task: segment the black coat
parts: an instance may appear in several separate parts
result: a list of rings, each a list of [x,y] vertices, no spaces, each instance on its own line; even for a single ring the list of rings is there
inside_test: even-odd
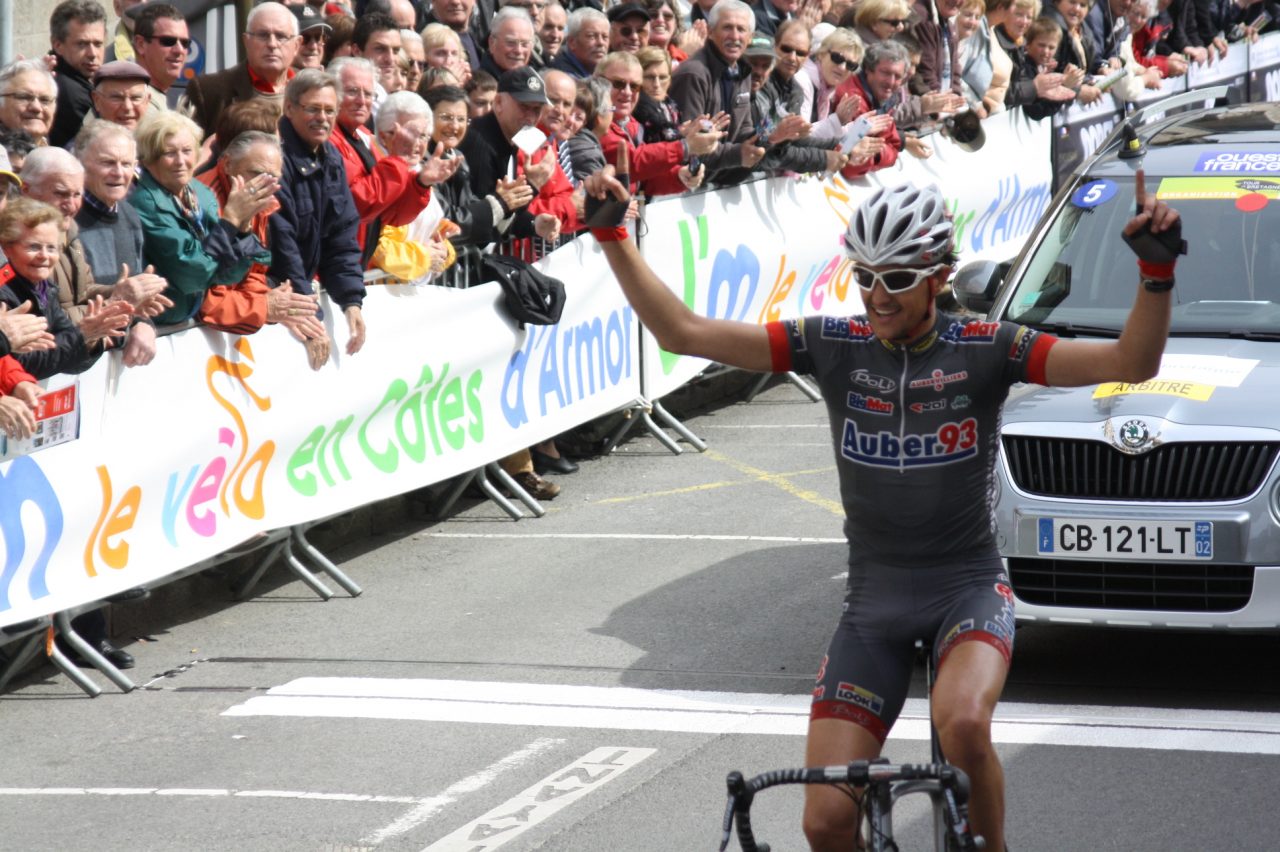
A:
[[[82,125],[85,116],[92,108],[91,92],[92,88],[90,81],[82,75],[59,55],[55,54],[56,58],[55,79],[57,86],[57,100],[53,123],[48,136],[48,144],[58,147],[63,147],[75,137]]]
[[[500,238],[496,228],[492,206],[486,198],[476,195],[471,186],[470,170],[464,157],[460,166],[448,180],[434,187],[433,191],[444,212],[444,217],[458,225],[461,231],[449,241],[456,247],[467,245],[483,246]]]
[[[269,281],[273,286],[288,279],[296,291],[306,294],[313,293],[312,279],[318,277],[322,286],[340,307],[361,306],[365,293],[360,249],[357,240],[360,219],[349,185],[342,157],[332,143],[326,141],[318,151],[312,151],[299,137],[287,118],[279,123],[283,157],[283,173],[277,198],[282,208],[269,217],[269,231],[272,260],[268,273]]]
[[[458,148],[458,152],[464,157],[470,171],[470,188],[477,198],[494,193],[498,179],[507,177],[509,166],[516,154],[517,149],[505,138],[495,114],[491,112],[473,121]],[[520,238],[535,236],[534,219],[527,206],[517,211],[509,235]]]
[[[87,348],[83,335],[61,306],[56,285],[50,282],[43,301],[39,296],[36,285],[16,273],[11,265],[5,264],[0,270],[0,302],[11,308],[19,307],[25,300],[32,303],[32,314],[47,318],[49,332],[54,336],[55,345],[53,349],[13,355],[27,372],[39,381],[60,373],[78,373],[90,369],[104,350],[101,342]]]

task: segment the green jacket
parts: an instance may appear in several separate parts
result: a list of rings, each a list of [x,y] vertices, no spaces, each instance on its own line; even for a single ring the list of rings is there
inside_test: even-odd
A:
[[[270,264],[271,254],[252,233],[239,233],[229,222],[220,218],[217,199],[203,183],[193,179],[190,184],[196,195],[201,214],[203,233],[182,213],[176,198],[164,188],[144,169],[129,199],[142,221],[144,236],[143,257],[169,284],[164,294],[174,302],[174,306],[155,318],[157,324],[179,323],[191,318],[198,312],[208,288],[218,285],[235,285],[243,280],[254,263]]]

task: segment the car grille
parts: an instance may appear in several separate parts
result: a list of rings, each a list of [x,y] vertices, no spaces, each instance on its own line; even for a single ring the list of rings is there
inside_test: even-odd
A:
[[[1280,444],[1268,443],[1186,442],[1168,443],[1142,455],[1127,455],[1100,441],[1013,435],[1002,436],[1007,461],[1015,485],[1024,492],[1048,497],[1165,502],[1188,501],[1226,501],[1246,498],[1260,487],[1280,451]]]
[[[1253,588],[1254,566],[1216,564],[1148,563],[1133,561],[1111,561],[1010,558],[1008,564],[1013,588],[1018,597],[1026,603],[1039,605],[1120,610],[1194,612],[1225,612],[1239,610],[1249,602]]]

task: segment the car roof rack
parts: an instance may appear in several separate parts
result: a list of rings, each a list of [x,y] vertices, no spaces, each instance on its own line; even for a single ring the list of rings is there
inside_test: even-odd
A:
[[[1141,120],[1154,113],[1164,113],[1171,109],[1212,99],[1216,100],[1227,97],[1230,89],[1226,84],[1183,92],[1152,103],[1135,110],[1115,125],[1098,150],[1103,151],[1110,150],[1125,129],[1129,127],[1131,133],[1145,123]]]

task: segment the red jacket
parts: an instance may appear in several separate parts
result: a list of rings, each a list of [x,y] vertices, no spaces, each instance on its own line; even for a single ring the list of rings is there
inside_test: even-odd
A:
[[[253,263],[244,279],[237,285],[215,285],[206,291],[197,316],[202,323],[227,332],[244,335],[255,333],[267,323],[267,265]],[[226,204],[230,189],[230,181],[225,171],[223,161],[219,159],[215,168],[197,175],[197,179],[210,188],[218,201],[220,208]],[[257,214],[250,224],[250,229],[264,247],[269,248],[268,221],[274,209]]]
[[[652,196],[683,193],[686,189],[678,178],[677,173],[685,158],[685,147],[682,141],[644,143],[638,146],[632,141],[640,135],[640,125],[633,117],[629,117],[624,128],[615,122],[610,124],[608,130],[600,140],[606,163],[616,164],[619,145],[626,145],[630,172],[630,189],[633,193],[642,183],[646,194]]]
[[[876,170],[892,166],[896,161],[903,146],[901,137],[890,114],[891,123],[890,128],[883,136],[887,144],[883,150],[866,163],[859,165],[850,164],[841,169],[841,175],[847,179],[856,179]],[[852,74],[837,89],[832,103],[840,103],[846,94],[854,94],[860,101],[854,112],[855,117],[873,109],[873,99],[863,86],[860,74]]]
[[[550,177],[540,190],[538,194],[528,206],[528,212],[535,216],[546,213],[554,215],[560,220],[562,233],[568,235],[584,227],[578,218],[573,198],[574,188],[559,164],[557,143],[553,138],[549,138],[541,156],[535,156],[533,163],[542,163],[544,157],[551,157],[555,164]],[[523,174],[530,159],[521,151],[517,151],[517,175]]]
[[[430,188],[421,185],[407,163],[399,157],[382,156],[371,133],[363,127],[357,128],[357,134],[372,153],[376,163],[371,171],[366,169],[364,163],[340,126],[335,124],[330,139],[342,157],[360,221],[357,241],[364,252],[367,226],[376,219],[380,219],[383,225],[402,226],[411,223],[430,201]]]
[[[1168,56],[1158,54],[1155,49],[1156,45],[1166,38],[1168,34],[1169,26],[1156,20],[1151,20],[1145,27],[1132,33],[1132,49],[1136,61],[1143,66],[1149,68],[1154,67],[1158,69],[1163,77],[1168,75]]]
[[[0,356],[0,395],[10,395],[17,385],[23,382],[30,382],[35,383],[36,379],[24,370],[20,363],[10,355]]]

